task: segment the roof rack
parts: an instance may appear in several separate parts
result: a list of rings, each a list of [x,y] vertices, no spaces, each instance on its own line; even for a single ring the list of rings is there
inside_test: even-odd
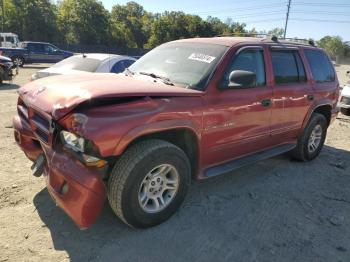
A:
[[[297,44],[308,45],[315,46],[315,44],[314,40],[310,39],[290,38],[281,37],[277,37],[276,35],[267,34],[263,33],[231,33],[227,34],[224,34],[216,36],[219,37],[236,36],[238,37],[243,36],[250,37],[248,36],[262,38],[262,40],[269,40],[275,42],[280,42],[280,40],[290,43]]]

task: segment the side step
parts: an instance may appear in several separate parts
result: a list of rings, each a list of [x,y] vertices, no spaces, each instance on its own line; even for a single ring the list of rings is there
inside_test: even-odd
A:
[[[287,152],[293,149],[297,145],[293,144],[283,144],[283,145],[275,147],[274,148],[259,152],[224,163],[217,166],[211,167],[204,171],[204,177],[208,178],[227,173],[245,166],[252,164],[256,162],[276,156]]]

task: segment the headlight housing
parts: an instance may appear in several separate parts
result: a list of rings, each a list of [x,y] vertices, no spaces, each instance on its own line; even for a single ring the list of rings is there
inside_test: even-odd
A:
[[[85,139],[74,134],[70,132],[66,131],[61,131],[60,135],[61,137],[62,143],[63,141],[64,146],[76,152],[84,153],[85,149]]]
[[[104,167],[107,163],[105,160],[95,156],[99,154],[95,152],[97,151],[91,141],[85,139],[76,135],[73,133],[64,130],[60,132],[60,134],[61,140],[64,146],[65,147],[77,153],[78,158],[82,162],[87,166],[91,167],[95,167],[99,168]]]

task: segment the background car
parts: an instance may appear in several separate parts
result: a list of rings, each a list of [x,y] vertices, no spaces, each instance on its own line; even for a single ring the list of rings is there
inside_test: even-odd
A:
[[[37,63],[56,63],[70,56],[74,55],[74,53],[69,51],[64,51],[53,45],[49,43],[41,42],[34,42],[26,41],[20,43],[20,48],[0,48],[0,52],[4,55],[11,58],[16,66],[23,66],[24,64]]]
[[[350,116],[350,80],[343,88],[341,94],[341,96],[339,106],[341,110],[342,114],[349,116]],[[347,71],[347,76],[350,77],[350,71]]]
[[[18,73],[18,69],[13,67],[15,66],[14,65],[10,58],[3,56],[0,55],[0,84],[2,84],[2,82],[7,80],[11,81],[16,74]]]
[[[62,75],[85,72],[104,73],[120,73],[122,72],[136,61],[136,59],[132,57],[119,55],[110,54],[94,53],[89,53],[87,54],[81,54],[70,57],[50,67],[40,71],[32,75],[31,80],[35,80],[41,78],[56,75]]]

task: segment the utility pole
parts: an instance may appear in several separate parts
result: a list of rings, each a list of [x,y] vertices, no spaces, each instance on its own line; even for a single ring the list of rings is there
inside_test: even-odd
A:
[[[290,8],[291,4],[291,0],[288,0],[287,10],[286,19],[284,33],[284,39],[286,36],[287,28],[289,16]]]

